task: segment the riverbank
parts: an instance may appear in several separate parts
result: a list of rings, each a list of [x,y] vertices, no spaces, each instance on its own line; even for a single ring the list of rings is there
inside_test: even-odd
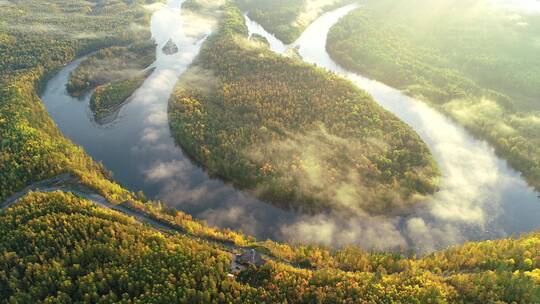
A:
[[[367,1],[363,7],[345,17],[333,27],[329,34],[327,48],[332,58],[347,69],[364,74],[401,90],[410,96],[420,99],[451,118],[481,140],[486,140],[494,147],[498,155],[523,174],[529,184],[540,192],[540,109],[538,105],[540,64],[536,55],[540,50],[534,38],[540,30],[538,13],[524,13],[521,9],[501,6],[492,1],[474,1],[457,5],[453,10],[434,10],[430,1],[417,1],[412,5],[406,1]],[[438,7],[451,6],[450,1],[442,1]],[[508,14],[514,14],[514,19],[508,18]]]
[[[83,3],[74,4],[72,8],[56,15],[48,13],[48,2],[24,2],[16,7],[8,5],[1,8],[1,18],[11,25],[2,28],[3,35],[13,38],[17,43],[9,42],[3,45],[0,81],[0,131],[2,156],[0,160],[0,201],[14,192],[37,180],[41,180],[61,173],[70,172],[81,177],[86,184],[102,191],[103,195],[113,200],[129,197],[129,193],[110,180],[108,172],[84,153],[81,149],[65,139],[47,113],[36,93],[44,87],[43,83],[47,76],[75,58],[76,54],[84,54],[101,48],[119,44],[123,45],[144,36],[149,37],[149,31],[138,28],[129,28],[128,24],[147,24],[150,14],[139,5],[126,5],[121,18],[114,14],[103,15],[98,13],[88,15],[83,13],[86,9]],[[43,19],[46,15],[56,20],[59,31],[46,31],[43,27]],[[25,24],[23,28],[16,26],[24,20]],[[93,35],[85,36],[90,30]],[[80,39],[74,38],[82,35]]]

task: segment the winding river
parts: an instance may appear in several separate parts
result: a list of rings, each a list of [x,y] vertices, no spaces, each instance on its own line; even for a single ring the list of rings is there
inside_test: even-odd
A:
[[[41,97],[48,111],[64,134],[112,171],[116,180],[133,191],[143,190],[146,195],[219,227],[238,229],[262,239],[267,238],[285,241],[315,242],[330,245],[359,244],[365,248],[388,249],[411,246],[425,252],[469,240],[496,238],[540,228],[540,205],[537,195],[505,161],[498,158],[489,145],[472,137],[460,127],[427,106],[385,85],[349,72],[338,66],[326,53],[325,47],[327,31],[342,17],[357,7],[350,5],[325,14],[317,19],[293,45],[285,45],[247,17],[246,22],[250,32],[266,36],[275,52],[285,54],[289,48],[297,47],[304,61],[316,64],[347,78],[369,93],[385,108],[413,127],[429,146],[444,174],[442,189],[424,207],[407,217],[360,216],[346,220],[334,214],[311,216],[281,210],[237,190],[222,181],[210,178],[202,169],[192,163],[174,143],[168,126],[167,103],[176,82],[197,55],[202,44],[213,29],[212,22],[202,22],[181,11],[183,0],[172,0],[154,12],[151,22],[152,35],[157,43],[155,69],[145,82],[133,95],[110,123],[100,124],[95,122],[88,106],[89,95],[79,99],[69,96],[65,90],[69,75],[84,58],[77,60],[66,66],[49,81]],[[169,56],[160,51],[170,37],[180,47],[180,53]]]

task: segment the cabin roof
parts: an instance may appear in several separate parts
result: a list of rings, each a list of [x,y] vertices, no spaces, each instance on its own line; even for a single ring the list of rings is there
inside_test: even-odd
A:
[[[266,264],[266,260],[262,258],[261,254],[255,250],[254,249],[250,249],[249,251],[244,252],[244,253],[237,256],[237,259],[239,263],[250,264],[254,265],[259,266]]]

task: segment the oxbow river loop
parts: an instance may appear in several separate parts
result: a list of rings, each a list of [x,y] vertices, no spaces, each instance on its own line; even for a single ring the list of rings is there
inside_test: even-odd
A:
[[[539,227],[540,205],[537,195],[505,161],[497,157],[489,144],[471,137],[465,130],[423,103],[408,97],[398,91],[383,84],[349,72],[337,65],[326,52],[326,37],[329,30],[339,19],[358,7],[352,4],[327,13],[313,22],[293,45],[285,45],[246,16],[246,23],[251,34],[256,33],[265,36],[275,52],[285,55],[289,49],[296,48],[304,61],[323,67],[350,80],[373,96],[378,103],[410,125],[428,145],[443,172],[442,189],[427,203],[409,216],[388,217],[368,215],[345,219],[341,215],[327,214],[312,216],[281,210],[234,189],[226,183],[209,177],[204,170],[192,163],[174,142],[169,129],[167,115],[167,103],[177,81],[190,65],[213,28],[210,24],[193,22],[181,9],[183,1],[173,0],[155,10],[151,22],[152,35],[157,45],[155,69],[110,123],[100,125],[94,121],[88,105],[89,96],[79,99],[69,96],[65,90],[69,75],[84,59],[77,60],[68,65],[49,81],[41,97],[50,114],[64,134],[112,171],[116,180],[133,191],[143,190],[149,197],[154,198],[216,226],[241,230],[256,237],[287,241],[317,242],[331,245],[358,244],[366,248],[387,249],[410,247],[428,251],[469,240],[496,238],[529,231]],[[181,50],[175,55],[165,55],[161,50],[170,38]]]

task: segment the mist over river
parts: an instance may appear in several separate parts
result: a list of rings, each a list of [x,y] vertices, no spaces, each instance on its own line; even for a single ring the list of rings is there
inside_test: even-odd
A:
[[[183,13],[181,7],[184,1],[172,0],[165,5],[159,6],[153,14],[151,22],[152,36],[157,44],[155,70],[108,124],[96,124],[88,106],[90,95],[80,99],[69,96],[66,90],[69,74],[82,62],[81,58],[68,65],[49,81],[41,97],[49,113],[66,137],[83,147],[86,152],[113,172],[115,180],[133,191],[143,190],[149,198],[158,199],[168,206],[176,208],[219,227],[238,229],[262,239],[269,238],[281,241],[314,242],[337,246],[352,243],[368,248],[381,250],[408,247],[429,251],[465,241],[500,237],[530,231],[540,226],[540,204],[537,195],[507,163],[498,157],[487,143],[477,140],[450,120],[419,101],[410,98],[398,91],[380,83],[349,72],[338,66],[326,52],[326,37],[330,28],[341,18],[358,7],[351,4],[318,17],[293,45],[286,46],[246,16],[246,22],[251,34],[256,33],[267,37],[273,50],[281,54],[296,46],[303,60],[327,69],[347,78],[372,95],[378,103],[410,125],[428,145],[443,173],[442,188],[432,199],[409,216],[390,217],[362,215],[347,219],[335,214],[324,214],[313,216],[281,210],[254,198],[217,179],[210,178],[203,170],[191,162],[174,142],[169,130],[167,112],[168,100],[179,77],[184,73],[198,53],[207,36],[214,30],[215,23]],[[162,48],[170,38],[178,45],[180,52],[173,55],[163,55]]]

